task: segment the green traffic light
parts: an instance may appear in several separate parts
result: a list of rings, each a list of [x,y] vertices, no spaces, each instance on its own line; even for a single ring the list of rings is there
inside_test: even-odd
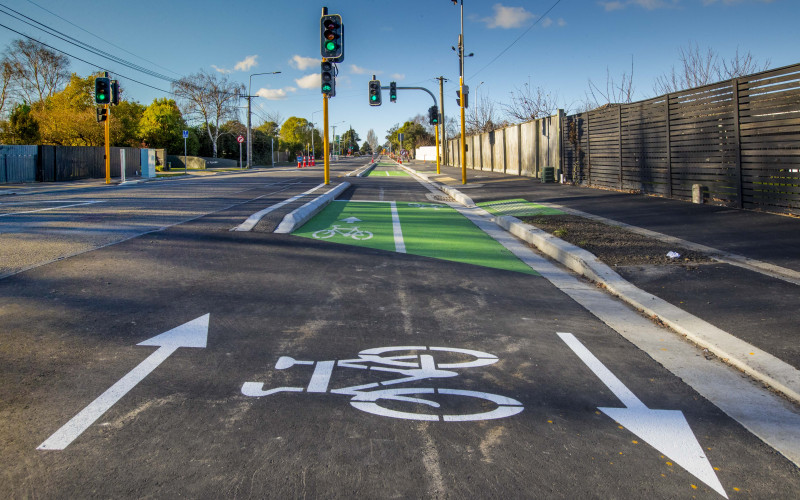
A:
[[[337,47],[335,43],[331,41],[330,41],[326,43],[326,50],[331,51],[337,50],[336,49]]]
[[[104,101],[106,97],[105,94],[100,94],[97,96],[98,100],[103,101]]]
[[[323,90],[323,91],[327,92],[331,90],[332,87],[328,84],[326,84],[322,86]]]
[[[370,95],[370,99],[373,101],[376,101],[377,99],[377,95],[373,95],[371,97]]]

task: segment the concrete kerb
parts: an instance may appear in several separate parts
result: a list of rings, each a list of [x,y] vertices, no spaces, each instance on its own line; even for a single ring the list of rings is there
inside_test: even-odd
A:
[[[377,162],[372,162],[374,163],[369,164],[366,168],[359,173],[358,172],[357,177],[365,177],[377,166]]]
[[[343,192],[352,185],[347,182],[343,182],[321,195],[286,215],[273,233],[288,234],[304,224]]]
[[[477,206],[470,197],[453,188],[430,179],[428,175],[419,173],[415,170],[400,164],[397,165],[411,175],[423,180],[432,185],[463,205],[468,208],[476,208]]]
[[[589,252],[562,240],[540,229],[509,216],[498,216],[493,219],[499,226],[575,272],[603,286],[611,293],[650,317],[658,320],[690,341],[714,354],[723,361],[785,396],[796,403],[800,403],[800,371],[770,354],[667,302],[632,285]],[[402,168],[425,180],[466,206],[475,206],[468,197],[469,205],[462,201],[464,195],[456,196],[450,193],[461,194],[453,188],[432,182],[423,174],[419,174],[406,167]]]

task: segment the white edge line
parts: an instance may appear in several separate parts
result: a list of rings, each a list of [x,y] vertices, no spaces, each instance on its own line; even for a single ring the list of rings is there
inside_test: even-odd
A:
[[[396,252],[401,253],[406,253],[406,250],[404,242],[403,234],[396,203],[395,201],[391,201],[390,204],[392,217],[393,229]]]
[[[44,208],[30,211],[16,212],[4,214],[0,214],[0,217],[3,217],[17,215],[33,213],[44,211],[49,211],[73,207],[105,202],[105,200],[100,200],[96,201],[90,201],[77,203],[66,205],[62,205],[55,207]]]

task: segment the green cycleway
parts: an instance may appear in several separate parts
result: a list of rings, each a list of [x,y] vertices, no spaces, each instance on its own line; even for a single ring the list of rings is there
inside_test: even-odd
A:
[[[396,252],[404,247],[405,253],[529,274],[538,274],[508,250],[452,208],[444,204],[404,202],[394,202],[396,216],[393,217],[392,202],[334,201],[321,212],[292,234],[303,237]],[[402,235],[400,246],[398,246],[398,234]]]
[[[403,170],[399,169],[396,164],[392,163],[384,162],[379,162],[376,166],[366,177],[371,177],[396,176],[407,177],[410,175]]]

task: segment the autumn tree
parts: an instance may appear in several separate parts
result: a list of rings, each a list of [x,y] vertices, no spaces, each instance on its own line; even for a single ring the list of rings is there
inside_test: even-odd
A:
[[[223,132],[220,126],[228,120],[236,117],[239,96],[245,93],[245,86],[230,81],[228,77],[201,71],[183,78],[172,84],[173,92],[177,95],[183,106],[184,114],[203,123],[213,148],[213,156],[218,157],[218,139]]]
[[[162,98],[154,100],[143,112],[138,126],[139,135],[147,147],[165,149],[171,153],[182,152],[184,148],[182,131],[186,129],[186,123],[174,99]]]

